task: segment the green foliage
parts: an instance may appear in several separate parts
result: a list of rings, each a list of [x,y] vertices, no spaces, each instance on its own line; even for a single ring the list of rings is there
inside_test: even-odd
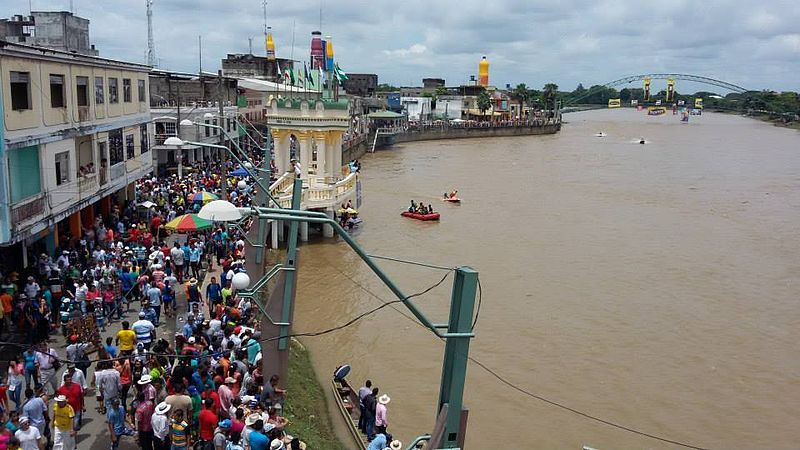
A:
[[[557,99],[558,93],[558,85],[552,83],[548,83],[543,87],[542,98],[545,109],[552,111],[555,110],[555,104]]]
[[[440,86],[436,88],[436,94],[437,98],[439,96],[449,95],[447,94],[449,93],[447,88],[443,86]]]
[[[289,366],[289,376],[284,414],[290,421],[286,431],[292,435],[298,437],[312,449],[342,450],[346,448],[337,438],[333,429],[326,404],[326,396],[318,381],[310,361],[308,352],[299,342],[292,340],[290,349]]]
[[[376,87],[376,91],[379,92],[393,92],[401,90],[399,88],[385,83],[381,83]]]
[[[491,99],[487,91],[481,91],[476,100],[478,108],[481,112],[483,114],[490,109],[492,104]]]

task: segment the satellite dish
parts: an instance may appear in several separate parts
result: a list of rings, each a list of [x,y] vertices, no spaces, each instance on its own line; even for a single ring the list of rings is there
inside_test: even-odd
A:
[[[346,376],[350,373],[351,369],[351,365],[345,364],[336,369],[334,373],[334,380],[336,381],[340,381],[344,380]]]

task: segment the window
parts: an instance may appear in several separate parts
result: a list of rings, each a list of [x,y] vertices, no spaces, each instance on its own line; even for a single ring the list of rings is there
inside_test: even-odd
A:
[[[110,159],[111,167],[123,161],[123,154],[122,129],[115,129],[117,130],[110,131],[108,136],[109,136],[108,142],[109,142]]]
[[[142,124],[140,127],[141,154],[147,153],[149,149],[148,134],[147,124]]]
[[[123,101],[129,104],[132,100],[131,85],[131,80],[129,79],[123,79]]]
[[[11,203],[15,203],[38,194],[41,192],[41,186],[39,152],[38,145],[10,150],[8,152],[8,163]]]
[[[165,130],[167,135],[173,136],[177,136],[176,127],[176,123],[174,122],[165,122]]]
[[[118,78],[109,78],[108,81],[109,87],[108,91],[109,97],[109,103],[113,104],[118,103]]]
[[[55,172],[56,186],[61,185],[69,181],[69,151],[55,154]]]
[[[98,105],[104,103],[104,82],[103,77],[95,77],[95,100]]]
[[[50,92],[51,108],[65,108],[64,76],[59,74],[51,74],[49,78],[50,80]]]
[[[88,77],[82,76],[76,76],[76,84],[77,104],[79,107],[84,106],[84,107],[89,105],[88,81]]]
[[[213,130],[213,135],[215,135],[215,136],[219,134],[219,129],[215,128]],[[217,119],[213,119],[212,124],[215,126],[219,125],[218,124]]]
[[[126,158],[126,159],[130,159],[134,158],[135,154],[134,137],[133,133],[125,136]]]
[[[141,102],[145,102],[146,100],[146,96],[145,81],[143,80],[138,80],[138,101]]]
[[[231,131],[231,124],[232,120],[229,118],[227,119],[226,120],[226,131],[229,132]]]
[[[16,72],[12,71],[10,74],[10,91],[12,103],[12,110],[18,111],[31,109],[30,92],[30,72]]]
[[[206,126],[205,128],[204,126],[205,132],[205,137],[209,137],[210,135],[210,131],[211,131],[210,127]],[[207,125],[209,125],[209,120],[205,120],[204,123]]]

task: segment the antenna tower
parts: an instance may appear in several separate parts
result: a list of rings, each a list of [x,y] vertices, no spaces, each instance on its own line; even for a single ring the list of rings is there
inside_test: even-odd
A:
[[[155,50],[153,32],[153,27],[152,18],[153,14],[152,7],[154,0],[146,0],[147,13],[148,35],[147,63],[147,64],[154,68],[157,64],[155,54]]]

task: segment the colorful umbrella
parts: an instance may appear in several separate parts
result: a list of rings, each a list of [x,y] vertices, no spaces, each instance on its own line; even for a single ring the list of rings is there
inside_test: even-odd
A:
[[[186,214],[177,217],[165,225],[166,230],[181,232],[181,233],[197,231],[212,228],[213,224],[211,221],[201,218],[196,214]]]
[[[230,173],[231,176],[240,177],[248,176],[249,172],[245,169],[241,167],[240,167]]]
[[[203,204],[219,199],[216,195],[206,191],[203,191],[192,194],[190,197],[190,202],[202,202]]]

